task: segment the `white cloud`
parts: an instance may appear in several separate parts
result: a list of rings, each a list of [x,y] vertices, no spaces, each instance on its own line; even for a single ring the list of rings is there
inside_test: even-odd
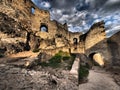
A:
[[[99,18],[98,14],[92,14],[93,18],[95,19]]]
[[[86,21],[83,20],[82,23],[82,25],[86,25]]]
[[[107,26],[112,24],[112,21],[108,21],[104,24]]]
[[[113,19],[120,20],[120,14],[114,14],[112,18]]]
[[[46,8],[50,8],[51,7],[50,3],[46,2],[42,2],[41,5],[42,6]]]
[[[102,19],[95,19],[93,23],[96,23],[102,21]]]
[[[50,8],[51,7],[50,11],[51,17],[51,18],[56,20],[62,23],[66,22],[67,20],[68,26],[70,31],[79,31],[88,30],[93,23],[98,22],[104,20],[107,28],[107,33],[108,36],[110,35],[117,30],[120,30],[117,28],[120,28],[119,26],[120,20],[120,0],[47,0],[50,2],[46,2],[43,0],[43,3],[42,0],[31,0],[38,3],[36,4],[40,7],[46,8]],[[77,5],[79,4],[78,10],[76,9],[76,5]],[[110,33],[109,33],[108,32],[112,32]],[[89,6],[86,6],[87,5]]]
[[[110,4],[119,3],[120,0],[108,0],[106,4]]]
[[[106,31],[107,37],[111,37],[111,36],[119,31],[120,31],[120,25],[119,25],[117,26],[116,26]]]

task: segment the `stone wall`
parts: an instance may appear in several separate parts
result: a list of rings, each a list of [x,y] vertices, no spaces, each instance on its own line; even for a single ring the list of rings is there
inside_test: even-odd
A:
[[[100,23],[96,23],[93,25],[92,26],[89,31],[88,33],[87,31],[87,34],[85,42],[85,49],[89,49],[98,43],[104,40],[106,37],[104,25],[104,22],[98,22]]]
[[[0,13],[0,49],[4,51],[1,52],[5,52],[0,54],[8,54],[17,53],[25,50],[26,39],[26,35],[27,33],[26,29],[25,29],[23,24],[20,23],[22,22],[14,21],[16,20],[12,18],[5,14],[1,12]]]
[[[120,32],[117,33],[108,39],[107,41],[109,49],[110,52],[112,57],[111,56],[112,61],[112,65],[113,67],[117,67],[118,68],[119,67],[120,69]]]
[[[1,18],[0,19],[1,20],[0,27],[1,25],[0,32],[1,30],[3,34],[7,32],[7,34],[11,35],[8,39],[7,41],[11,41],[10,40],[9,38],[13,38],[13,35],[16,39],[17,38],[16,34],[19,35],[17,34],[22,35],[18,37],[20,37],[24,39],[24,43],[25,41],[27,48],[29,45],[31,50],[32,48],[32,50],[37,48],[46,49],[46,45],[49,50],[50,48],[55,42],[58,47],[60,46],[56,43],[59,43],[59,39],[58,41],[56,36],[58,32],[59,33],[60,29],[62,31],[69,31],[67,30],[67,26],[66,24],[64,25],[60,24],[56,21],[50,21],[50,15],[48,11],[42,10],[35,6],[33,2],[30,0],[15,0],[17,1],[9,0],[1,0],[0,9],[0,11],[2,14],[0,14]],[[68,34],[61,33],[65,35],[61,37],[61,40],[64,41],[62,46],[65,46],[66,40],[62,39],[66,37],[63,37],[67,35]],[[41,30],[41,26],[46,26],[48,30],[46,32]],[[48,42],[45,41],[49,41],[49,45]],[[2,15],[3,13],[5,15]],[[24,33],[25,31],[25,35]],[[55,39],[56,37],[56,41]],[[16,44],[16,41],[15,42]]]
[[[103,20],[102,22],[96,23],[93,25],[89,31],[86,36],[85,43],[85,52],[88,57],[93,54],[97,54],[97,53],[101,54],[102,57],[106,65],[107,64],[111,64],[111,57],[110,52],[108,48],[106,35],[105,33],[105,29],[104,25],[105,27]]]
[[[33,13],[31,17],[32,23],[32,29],[35,33],[36,31],[36,35],[39,36],[44,39],[53,39],[51,38],[55,37],[56,31],[58,27],[57,28],[56,22],[52,21],[50,21],[50,16],[48,11],[40,10],[36,8],[35,9],[34,15]],[[45,27],[47,30],[48,31],[44,31],[40,30],[42,29],[42,25],[44,29]]]
[[[6,55],[20,52],[27,50],[25,49],[28,48],[29,44],[27,38],[27,33],[32,31],[31,26],[30,12],[29,11],[31,10],[28,10],[30,6],[29,2],[25,3],[26,2],[22,2],[25,0],[1,0],[2,3],[0,5],[0,38],[1,36],[0,43],[0,48],[6,48],[1,50],[4,50],[4,53],[1,53]]]
[[[99,53],[103,57],[104,61],[111,63],[111,54],[114,56],[115,55],[114,53],[111,53],[110,53],[112,46],[108,44],[106,37],[104,23],[103,21],[98,23],[93,24],[89,31],[85,34],[82,35],[82,33],[76,32],[77,33],[69,32],[66,23],[64,24],[63,25],[54,20],[52,22],[50,19],[50,14],[48,11],[39,9],[31,0],[0,0],[0,26],[1,36],[4,35],[4,38],[2,37],[0,38],[2,41],[5,38],[9,39],[6,41],[10,41],[12,39],[11,38],[16,40],[15,43],[19,41],[20,42],[24,42],[25,46],[24,48],[27,48],[27,50],[32,49],[30,50],[38,49],[47,51],[48,55],[49,53],[53,53],[54,54],[60,50],[66,51],[72,53],[85,53],[89,58],[89,55],[94,55],[92,54]],[[115,42],[113,43],[118,46],[119,45],[117,41],[116,43],[117,40],[109,39]],[[6,48],[2,48],[1,50],[5,49]],[[20,38],[22,38],[22,39],[18,39]],[[120,57],[116,56],[115,57],[119,57],[118,58]],[[109,46],[110,48],[107,47]],[[115,51],[118,52],[120,51]]]

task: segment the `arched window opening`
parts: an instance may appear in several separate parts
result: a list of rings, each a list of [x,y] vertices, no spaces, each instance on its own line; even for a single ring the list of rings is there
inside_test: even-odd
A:
[[[93,57],[96,53],[95,51],[93,54],[92,52],[89,56],[90,60],[94,60]]]
[[[41,24],[40,29],[40,31],[44,32],[48,32],[48,28],[47,25],[43,24]]]
[[[77,48],[78,40],[77,38],[73,38],[74,50],[78,49]]]
[[[35,12],[35,8],[33,7],[31,7],[31,13],[34,14]]]
[[[78,39],[77,38],[73,38],[73,44],[76,45],[78,44]]]
[[[93,65],[98,66],[104,66],[104,62],[103,58],[101,54],[97,52],[93,52],[95,53],[91,53],[89,56],[90,59]]]

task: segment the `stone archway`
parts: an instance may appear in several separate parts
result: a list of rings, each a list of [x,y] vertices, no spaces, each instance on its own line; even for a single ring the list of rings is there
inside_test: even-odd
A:
[[[35,14],[35,7],[32,6],[31,9],[31,14]]]
[[[98,64],[100,66],[104,66],[105,62],[103,57],[101,53],[97,52],[92,52],[94,53],[89,54],[89,57],[93,64],[93,65]]]
[[[40,29],[40,31],[44,32],[48,32],[48,26],[45,24],[41,24]]]
[[[78,44],[78,39],[77,38],[73,38],[73,44],[76,45]]]

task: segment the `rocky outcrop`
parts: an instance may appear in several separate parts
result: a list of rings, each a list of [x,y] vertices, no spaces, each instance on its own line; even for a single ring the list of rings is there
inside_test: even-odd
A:
[[[14,20],[16,19],[10,17],[4,13],[0,12],[0,32],[1,32],[8,35],[10,37],[14,38],[15,37],[19,37],[26,38],[26,31],[25,33],[26,28],[22,25],[22,22],[18,22]]]
[[[25,45],[26,37],[26,32],[24,28],[25,27],[22,27],[21,23],[16,21],[14,20],[16,19],[11,18],[7,15],[1,12],[0,13],[0,49],[1,49],[3,53],[1,53],[6,55],[7,54],[17,53],[23,51],[24,51],[25,47],[24,49]]]

